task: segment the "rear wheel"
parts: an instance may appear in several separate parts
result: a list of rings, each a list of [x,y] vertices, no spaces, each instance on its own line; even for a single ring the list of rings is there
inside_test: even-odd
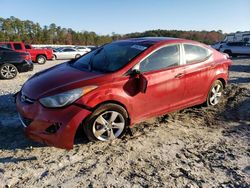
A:
[[[223,91],[223,85],[221,81],[220,80],[216,80],[210,89],[207,99],[207,102],[206,102],[208,106],[214,106],[218,104],[222,97]]]
[[[125,109],[119,105],[113,104],[104,104],[95,110],[85,122],[83,126],[84,131],[89,140],[94,141],[106,141],[115,139],[121,137],[125,132],[126,128],[128,125],[128,117],[127,113]]]
[[[43,55],[38,55],[36,59],[36,62],[39,64],[45,64],[46,60],[46,57]]]
[[[8,63],[1,65],[0,70],[0,77],[3,79],[11,79],[15,78],[18,72],[17,68],[13,65],[11,64],[6,64]]]

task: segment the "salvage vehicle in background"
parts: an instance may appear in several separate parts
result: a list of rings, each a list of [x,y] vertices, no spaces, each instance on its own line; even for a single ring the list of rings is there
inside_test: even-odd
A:
[[[249,56],[250,54],[250,43],[246,42],[227,42],[229,43],[222,44],[219,49],[219,51],[227,54],[230,56],[234,57],[241,56],[246,56],[244,55]]]
[[[25,128],[26,135],[34,140],[61,148],[72,149],[76,132],[79,126],[83,126],[84,133],[91,141],[106,141],[121,137],[127,129],[137,123],[149,118],[161,115],[177,110],[204,103],[213,106],[218,104],[221,98],[228,79],[228,69],[232,61],[225,55],[201,43],[183,39],[150,37],[129,39],[112,42],[86,54],[80,58],[69,61],[34,75],[23,86],[21,90],[16,96],[16,104],[21,123]]]
[[[39,64],[43,64],[47,61],[45,60],[52,60],[52,57],[53,53],[51,49],[36,49],[32,47],[32,45],[21,43],[23,42],[0,42],[0,46],[3,47],[9,48],[18,52],[26,52],[30,53],[32,61],[37,63]]]
[[[15,78],[18,73],[25,72],[33,70],[33,64],[31,60],[30,54],[26,52],[17,52],[13,50],[6,48],[4,48],[0,47],[0,78],[3,79],[11,79]]]
[[[86,52],[77,50],[78,49],[72,48],[58,48],[54,51],[53,52],[53,59],[58,59],[56,60],[63,59],[74,59],[78,58],[83,55],[87,53]]]

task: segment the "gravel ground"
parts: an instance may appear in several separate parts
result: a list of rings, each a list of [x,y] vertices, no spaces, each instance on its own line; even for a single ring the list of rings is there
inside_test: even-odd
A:
[[[233,64],[230,70],[230,83],[225,92],[225,96],[221,104],[212,108],[196,107],[190,108],[153,119],[139,124],[132,129],[133,136],[126,135],[123,139],[102,143],[89,143],[80,133],[73,150],[68,151],[42,145],[29,140],[23,135],[21,126],[19,122],[11,95],[18,91],[23,83],[35,72],[56,65],[62,61],[48,62],[44,65],[35,65],[35,71],[21,74],[15,80],[0,80],[0,187],[130,187],[250,187],[250,67],[250,59],[233,59]]]

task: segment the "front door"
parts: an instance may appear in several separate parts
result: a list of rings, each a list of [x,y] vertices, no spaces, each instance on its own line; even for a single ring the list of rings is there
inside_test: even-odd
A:
[[[139,93],[132,96],[130,100],[133,105],[134,114],[136,118],[135,121],[139,121],[154,116],[162,114],[167,111],[181,104],[184,92],[184,84],[183,79],[184,71],[184,67],[180,65],[181,56],[179,44],[176,44],[163,47],[154,52],[138,64],[139,70],[144,78],[148,81],[146,92],[144,93],[139,92]]]

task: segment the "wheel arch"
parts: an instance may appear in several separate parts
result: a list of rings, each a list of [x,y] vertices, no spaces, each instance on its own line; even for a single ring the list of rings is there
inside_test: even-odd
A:
[[[209,85],[209,86],[206,91],[204,96],[203,99],[205,102],[207,99],[207,97],[209,93],[210,89],[215,81],[217,80],[221,81],[223,85],[223,88],[224,90],[227,84],[227,77],[226,79],[225,74],[220,74],[218,75],[213,79]]]
[[[74,135],[73,143],[76,143],[76,137],[78,133],[79,135],[79,132],[85,132],[83,131],[84,127],[83,127],[87,120],[88,122],[89,118],[93,112],[101,106],[107,104],[115,104],[120,106],[125,109],[125,110],[127,113],[128,119],[127,117],[128,125],[129,126],[131,125],[131,121],[128,109],[127,108],[124,104],[116,100],[105,100],[107,101],[103,101],[97,104],[96,106],[92,107],[91,111],[92,112],[88,115],[83,119],[82,119],[80,124],[78,124]]]
[[[40,56],[44,56],[46,59],[47,61],[48,58],[46,54],[36,54],[36,59]]]
[[[107,101],[103,101],[95,106],[93,109],[93,111],[100,107],[101,105],[108,104],[115,104],[120,106],[124,108],[126,111],[126,113],[127,111],[129,126],[131,122],[130,117],[130,115],[128,110],[126,106],[122,103],[116,100],[105,100]]]
[[[220,77],[215,80],[217,80],[221,81],[223,85],[224,90],[225,88],[227,83],[224,78]]]

